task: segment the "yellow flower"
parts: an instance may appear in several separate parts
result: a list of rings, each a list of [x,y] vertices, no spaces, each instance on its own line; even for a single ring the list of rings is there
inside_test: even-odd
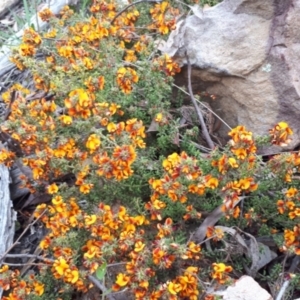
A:
[[[87,252],[84,253],[84,258],[87,259],[91,259],[95,257],[96,256],[98,256],[100,252],[98,247],[97,246],[93,246],[92,244],[92,246],[88,246]]]
[[[39,17],[44,21],[46,22],[49,21],[50,18],[54,17],[54,15],[50,9],[48,8],[46,8],[44,9],[38,13]]]
[[[117,125],[114,123],[111,122],[107,125],[107,129],[109,133],[115,132],[117,129]]]
[[[144,224],[145,223],[147,223],[147,221],[145,217],[146,216],[137,216],[135,217],[134,218],[134,222],[135,224],[140,226]]]
[[[91,187],[92,189],[94,185],[92,184],[82,184],[79,189],[81,193],[86,194],[90,193]]]
[[[174,153],[170,155],[163,161],[162,165],[166,171],[172,170],[174,168],[178,165],[179,165],[179,164],[181,160],[180,156],[176,153]]]
[[[97,149],[98,149],[101,143],[99,138],[98,138],[96,134],[91,134],[88,139],[86,143],[86,147],[89,149],[91,153],[95,151]]]
[[[65,271],[70,268],[69,267],[69,266],[64,258],[60,258],[57,260],[55,260],[53,266],[55,270],[58,274],[62,276],[63,274],[64,276]]]
[[[298,190],[296,188],[292,187],[286,191],[285,194],[287,198],[291,198],[295,197],[295,196],[298,192]]]
[[[79,273],[77,269],[72,270],[68,269],[67,271],[66,269],[65,277],[65,281],[73,284],[77,282],[79,278]]]
[[[19,47],[19,54],[22,56],[33,56],[35,54],[35,50],[34,46],[27,44],[21,44]]]
[[[54,194],[58,192],[58,186],[54,183],[50,185],[49,185],[47,189],[48,189],[48,193],[50,194]]]
[[[35,180],[40,178],[43,174],[44,173],[43,169],[36,167],[38,168],[33,168],[33,179],[35,179]]]
[[[130,277],[124,274],[120,273],[117,276],[116,284],[117,284],[122,287],[126,286],[129,282],[130,281]]]
[[[238,168],[238,166],[239,166],[234,158],[230,157],[228,160],[229,165],[233,168]]]
[[[175,295],[179,293],[182,289],[181,285],[173,282],[169,282],[168,286],[168,290],[170,294]]]
[[[63,124],[68,125],[72,124],[72,120],[73,121],[71,116],[66,115],[62,115],[59,119],[61,120]]]
[[[97,219],[97,217],[94,213],[94,215],[89,215],[85,216],[85,224],[86,226],[91,225],[95,223]]]
[[[93,62],[90,58],[86,57],[83,58],[83,63],[86,68],[90,70],[94,68],[94,64],[96,63],[93,63]]]
[[[57,206],[62,204],[63,202],[63,198],[60,196],[56,196],[52,198],[52,201],[53,205]]]
[[[219,183],[217,178],[210,178],[205,184],[205,186],[210,188],[213,189],[217,188]]]
[[[213,268],[216,273],[217,273],[231,272],[232,271],[232,267],[231,266],[227,266],[223,263],[213,263]]]
[[[140,241],[138,242],[136,242],[135,245],[134,251],[137,252],[139,252],[143,250],[145,246],[145,244]]]
[[[155,121],[159,123],[162,122],[163,118],[164,117],[162,113],[158,113],[157,115],[156,113]]]
[[[188,273],[190,273],[197,274],[199,269],[200,268],[191,266],[187,268],[186,271]]]
[[[2,269],[1,267],[0,270],[0,274],[5,273],[7,270],[8,272],[9,266],[7,265],[3,265]]]
[[[44,284],[43,284],[39,282],[34,282],[33,285],[35,293],[39,296],[41,296],[44,292]]]
[[[245,190],[249,189],[250,185],[251,184],[253,179],[251,178],[246,178],[244,179],[240,179],[239,182],[239,187],[243,190]]]
[[[190,251],[194,253],[199,253],[201,251],[201,247],[197,244],[193,243],[195,242],[190,242],[188,246]]]
[[[246,158],[247,156],[247,151],[245,149],[241,148],[237,149],[232,149],[232,151],[237,157],[237,158],[242,160]]]

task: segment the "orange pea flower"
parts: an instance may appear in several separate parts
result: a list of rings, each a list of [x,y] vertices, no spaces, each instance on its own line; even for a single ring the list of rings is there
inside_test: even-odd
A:
[[[135,245],[134,251],[136,252],[140,252],[141,251],[145,248],[145,244],[140,241],[138,242],[136,242]]]
[[[50,185],[49,185],[47,189],[49,194],[54,194],[58,192],[58,186],[54,183]]]
[[[177,283],[171,282],[169,282],[168,286],[168,290],[171,295],[175,295],[179,293],[182,289],[181,285]]]
[[[130,281],[130,277],[129,276],[122,273],[120,273],[117,275],[116,284],[119,285],[121,287],[123,287],[127,285]]]
[[[56,260],[55,260],[53,264],[53,267],[55,270],[59,275],[63,276],[66,270],[69,269],[69,265],[68,264],[64,258],[60,258]]]
[[[96,150],[98,149],[101,144],[99,137],[95,134],[91,134],[88,139],[86,143],[86,146],[90,151],[92,153]]]

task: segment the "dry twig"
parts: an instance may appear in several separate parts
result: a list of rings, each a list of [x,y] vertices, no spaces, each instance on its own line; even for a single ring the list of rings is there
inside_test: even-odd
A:
[[[1,265],[3,260],[11,250],[17,245],[20,240],[32,225],[33,225],[44,215],[47,210],[46,208],[37,219],[32,222],[32,223],[27,225],[27,226],[18,238],[6,251],[0,258],[0,263]]]
[[[199,119],[202,130],[203,135],[208,145],[211,150],[214,149],[214,144],[210,136],[207,128],[201,111],[193,94],[191,82],[191,66],[190,61],[187,55],[186,56],[186,57],[188,65],[188,88],[191,99],[194,106]]]

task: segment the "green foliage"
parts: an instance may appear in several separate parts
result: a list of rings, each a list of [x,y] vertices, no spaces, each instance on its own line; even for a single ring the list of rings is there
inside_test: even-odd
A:
[[[40,245],[46,256],[54,259],[40,271],[38,288],[45,285],[44,298],[54,295],[68,300],[76,292],[85,293],[90,288],[89,275],[108,285],[107,291],[127,289],[138,299],[149,297],[155,292],[157,298],[168,299],[172,294],[181,299],[200,297],[203,291],[198,280],[227,285],[232,281],[228,274],[233,268],[225,265],[229,260],[239,276],[251,260],[243,256],[243,251],[232,253],[228,249],[229,236],[215,233],[213,227],[216,223],[229,227],[236,227],[255,236],[271,235],[277,229],[278,235],[273,235],[279,247],[291,252],[299,247],[294,242],[297,236],[299,197],[300,183],[292,176],[300,164],[298,155],[289,153],[274,157],[266,162],[257,154],[256,141],[261,145],[271,141],[278,145],[286,142],[291,132],[287,124],[281,122],[270,131],[271,137],[256,138],[241,125],[230,131],[231,142],[221,148],[207,149],[199,125],[181,125],[178,110],[184,102],[182,93],[173,97],[173,75],[181,70],[176,63],[156,49],[156,40],[173,28],[179,12],[166,2],[150,6],[144,2],[138,10],[131,8],[112,22],[120,6],[113,3],[94,3],[90,12],[85,12],[90,1],[83,1],[82,12],[76,13],[66,7],[60,17],[49,16],[50,31],[42,37],[31,28],[27,30],[21,46],[13,50],[13,60],[19,67],[31,70],[36,89],[53,95],[49,98],[29,100],[25,97],[31,92],[17,85],[2,95],[4,101],[9,102],[11,93],[16,90],[20,94],[13,104],[10,117],[2,130],[20,142],[23,164],[32,170],[32,175],[24,179],[24,185],[34,192],[52,194],[51,205],[38,205],[34,216],[41,219],[49,231]],[[206,229],[211,251],[201,250],[200,242],[190,235],[190,228],[196,229],[215,210],[219,211]],[[1,149],[0,161],[10,165],[17,154]],[[32,295],[42,291],[30,286]],[[276,267],[268,276],[278,276]],[[14,276],[14,271],[1,269],[1,274],[5,271]],[[38,60],[34,54],[43,55],[44,59]],[[217,1],[205,2],[213,6]]]
[[[200,0],[200,5],[203,6],[206,4],[208,4],[210,6],[214,6],[218,4],[224,0]]]

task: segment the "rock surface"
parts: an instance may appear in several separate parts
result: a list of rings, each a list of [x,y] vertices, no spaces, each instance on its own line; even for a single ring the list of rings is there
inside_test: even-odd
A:
[[[223,295],[223,300],[271,300],[273,299],[271,295],[256,282],[252,277],[248,276],[243,276],[238,280],[237,280],[235,284],[227,288]]]
[[[2,267],[2,261],[1,259],[4,254],[10,248],[13,243],[14,236],[15,230],[16,212],[12,209],[12,203],[10,197],[9,185],[10,181],[8,168],[1,164],[0,165],[0,223],[0,264]],[[0,287],[0,299],[2,299],[2,295],[3,291]],[[2,146],[0,143],[0,149]]]
[[[0,3],[0,18],[6,13],[8,12],[11,7],[18,3],[19,0],[1,0]]]
[[[193,84],[194,92],[205,90],[209,93],[217,96],[217,100],[211,101],[211,105],[220,116],[232,127],[239,125],[244,125],[256,135],[265,135],[278,121],[287,121],[294,132],[294,136],[288,148],[293,148],[300,144],[300,29],[300,0],[224,0],[223,2],[196,15],[189,16],[178,24],[177,29],[171,35],[168,41],[161,49],[178,60],[182,65],[186,64],[185,54],[186,52],[194,68],[193,77]],[[229,129],[222,125],[218,133],[223,137],[227,135]],[[182,72],[182,80],[186,81],[186,72]]]

